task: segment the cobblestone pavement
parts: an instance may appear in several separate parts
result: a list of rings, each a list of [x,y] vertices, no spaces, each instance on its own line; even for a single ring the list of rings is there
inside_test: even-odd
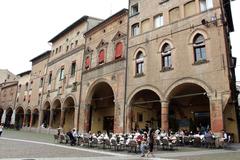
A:
[[[0,159],[17,160],[96,160],[132,160],[139,159],[146,160],[144,159],[163,160],[167,159],[192,160],[238,160],[240,156],[240,145],[235,147],[234,150],[212,149],[184,147],[180,147],[175,151],[155,151],[155,158],[140,158],[140,154],[131,153],[120,151],[122,152],[116,152],[107,150],[95,149],[90,149],[83,147],[72,147],[68,145],[62,145],[54,143],[52,135],[43,134],[9,130],[5,130],[2,138],[0,138]]]

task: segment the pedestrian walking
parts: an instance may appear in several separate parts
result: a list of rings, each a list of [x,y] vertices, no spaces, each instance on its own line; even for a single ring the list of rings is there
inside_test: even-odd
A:
[[[148,140],[149,148],[147,155],[147,158],[150,153],[152,156],[153,157],[155,157],[153,153],[154,140],[155,138],[154,139],[155,135],[154,131],[152,128],[149,132]]]
[[[1,137],[3,130],[3,126],[4,125],[0,124],[0,137]]]

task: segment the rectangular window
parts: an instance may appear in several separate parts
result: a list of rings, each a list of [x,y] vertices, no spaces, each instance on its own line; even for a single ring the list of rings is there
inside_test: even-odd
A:
[[[202,47],[198,47],[194,48],[195,56],[195,62],[201,61],[202,60],[206,60],[206,51],[205,46],[200,46]]]
[[[50,86],[52,79],[52,72],[49,73],[48,83]]]
[[[132,25],[132,36],[135,36],[140,34],[139,23]]]
[[[184,11],[185,17],[188,17],[192,15],[196,14],[196,8],[195,1],[192,1],[184,5]]]
[[[43,78],[40,79],[40,83],[39,87],[43,87]]]
[[[75,42],[75,46],[76,48],[78,44],[78,40],[76,40]]]
[[[61,46],[59,46],[59,52],[61,52]]]
[[[161,14],[154,17],[154,28],[157,28],[163,26],[163,15]]]
[[[75,76],[76,66],[76,62],[72,62],[71,69],[71,76]]]
[[[56,48],[56,55],[58,52],[58,48]]]
[[[139,75],[143,74],[144,64],[143,62],[139,62],[138,64],[137,62],[137,67],[136,74]]]
[[[200,0],[200,8],[201,12],[203,12],[212,8],[213,8],[213,4],[212,0]]]
[[[38,106],[40,104],[41,98],[41,93],[39,93],[38,100]]]
[[[60,71],[60,75],[59,79],[62,80],[64,79],[64,67],[62,67]]]
[[[143,21],[142,22],[141,26],[142,28],[141,29],[142,33],[146,32],[150,30],[150,20],[148,19]]]
[[[169,12],[169,19],[170,23],[174,22],[180,19],[180,14],[179,7],[178,7],[171,9]]]
[[[131,6],[131,16],[133,16],[139,13],[139,11],[138,4],[134,4],[136,5]]]

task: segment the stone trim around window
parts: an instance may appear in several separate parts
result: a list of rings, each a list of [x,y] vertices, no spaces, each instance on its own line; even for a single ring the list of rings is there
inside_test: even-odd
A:
[[[207,63],[209,63],[209,60],[203,59],[204,60],[199,60],[194,62],[192,65],[199,65]]]

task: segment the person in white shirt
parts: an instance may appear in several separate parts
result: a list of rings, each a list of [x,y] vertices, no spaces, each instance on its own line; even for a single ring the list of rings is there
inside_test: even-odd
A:
[[[3,127],[0,123],[0,138],[1,136],[3,131]]]

